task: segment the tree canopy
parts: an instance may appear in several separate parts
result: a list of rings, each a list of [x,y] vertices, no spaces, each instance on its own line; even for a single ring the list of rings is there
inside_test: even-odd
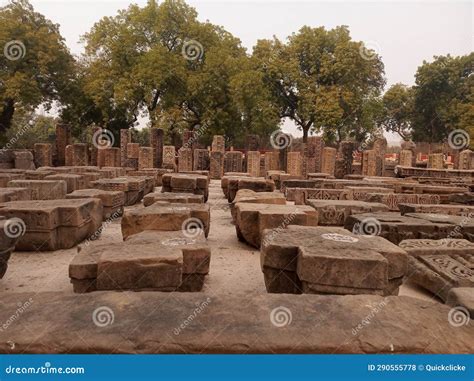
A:
[[[34,110],[38,105],[42,105],[46,108],[50,107],[53,101],[58,100],[68,91],[68,86],[74,78],[73,59],[69,52],[59,31],[59,26],[35,11],[29,2],[25,0],[14,0],[5,6],[0,8],[0,45],[3,55],[0,59],[0,132],[2,136],[11,125],[15,111],[22,108],[25,112]]]
[[[17,129],[20,122],[40,105],[47,110],[56,103],[62,120],[72,125],[74,136],[80,139],[87,137],[86,126],[99,125],[117,134],[121,128],[134,128],[146,118],[149,128],[158,127],[165,129],[167,142],[178,145],[183,131],[194,130],[202,143],[209,144],[214,134],[224,134],[228,142],[238,147],[243,145],[246,134],[269,136],[288,118],[303,132],[303,141],[311,133],[321,134],[332,145],[348,138],[360,143],[385,131],[396,133],[405,140],[442,141],[452,130],[460,129],[474,132],[473,53],[460,57],[443,56],[435,57],[433,62],[423,62],[416,72],[414,86],[410,87],[400,83],[393,85],[382,95],[385,84],[384,67],[381,57],[362,42],[353,40],[347,26],[339,26],[332,29],[305,26],[284,40],[276,38],[258,41],[252,52],[247,52],[238,38],[219,26],[199,21],[197,11],[182,0],[149,0],[144,6],[132,5],[113,16],[100,19],[82,38],[85,50],[81,57],[71,56],[57,25],[34,10],[28,0],[10,0],[9,4],[0,9],[0,45],[3,49],[0,65],[0,132]],[[146,142],[148,130],[134,132],[137,139]],[[15,110],[20,114],[15,120]]]

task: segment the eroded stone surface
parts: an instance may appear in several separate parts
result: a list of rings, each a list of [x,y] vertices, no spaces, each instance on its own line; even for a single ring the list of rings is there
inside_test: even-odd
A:
[[[423,204],[405,204],[401,203],[403,204],[399,204],[399,209],[402,215],[409,213],[421,213],[444,214],[462,216],[467,216],[474,215],[474,206],[462,205]]]
[[[403,248],[410,255],[409,264],[409,272],[408,276],[410,281],[426,289],[446,302],[451,289],[458,287],[471,287],[474,293],[474,257],[474,244],[466,240],[460,239],[442,239],[440,240],[406,240],[401,242],[399,246]]]
[[[282,292],[295,293],[298,289],[304,292],[321,293],[352,294],[364,293],[381,294],[398,293],[398,286],[394,288],[390,281],[398,282],[407,272],[407,255],[404,250],[380,237],[372,236],[356,235],[342,228],[330,227],[290,226],[276,234],[271,230],[266,230],[262,239],[261,258],[261,266],[264,273],[267,292]],[[289,277],[296,280],[295,286],[285,290],[282,284],[287,286]],[[280,278],[274,270],[282,270]]]
[[[203,196],[206,203],[209,193],[209,179],[206,175],[190,174],[165,174],[162,178],[162,192],[187,193],[191,193]]]
[[[378,212],[374,213],[353,214],[346,219],[345,228],[351,231],[355,230],[359,226],[363,226],[368,221],[375,221],[378,235],[396,244],[407,239],[431,239],[454,238],[463,238],[463,235],[459,233],[455,225],[451,224],[447,219],[443,220],[439,219],[436,223],[420,218],[416,218],[408,214],[403,216],[398,213],[390,212]]]
[[[178,293],[171,298],[168,294],[153,292],[128,293],[126,298],[119,293],[102,292],[80,295],[50,293],[4,293],[0,301],[0,321],[7,321],[18,307],[18,303],[33,299],[34,301],[8,329],[0,332],[0,352],[5,353],[287,353],[458,353],[473,354],[474,348],[472,324],[454,327],[448,321],[449,307],[436,303],[408,297],[385,297],[366,295],[349,296],[321,295],[264,295],[251,298],[245,295],[216,296],[192,293]],[[99,306],[107,306],[114,314],[114,322],[104,327],[98,327],[90,317]],[[292,321],[281,328],[271,324],[270,316],[275,309],[282,306],[291,311]],[[198,306],[201,313],[183,330],[179,324],[192,315]],[[368,327],[361,325],[366,316],[373,316]],[[215,332],[219,332],[218,340],[215,339]]]
[[[146,230],[171,231],[188,231],[190,235],[194,234],[193,229],[199,226],[204,230],[207,238],[210,227],[210,208],[208,204],[155,203],[145,208],[125,211],[121,223],[123,239]]]
[[[125,196],[125,206],[133,205],[141,201],[144,195],[145,191],[145,186],[146,182],[144,178],[138,177],[117,177],[115,178],[111,178],[101,179],[92,183],[92,186],[97,189],[108,191],[119,191],[124,192]]]
[[[103,220],[119,218],[123,214],[123,210],[125,203],[125,196],[124,192],[120,191],[108,191],[97,189],[82,189],[71,193],[66,196],[67,199],[72,199],[95,198],[100,199],[102,203],[103,209]]]
[[[24,231],[16,246],[18,251],[45,251],[71,248],[88,237],[100,234],[100,227],[102,223],[102,205],[99,199],[78,199],[70,200],[62,199],[60,200],[28,201],[14,201],[0,204],[0,214],[10,219],[16,218],[18,227]]]
[[[345,200],[312,200],[310,199],[305,202],[315,208],[318,212],[318,225],[323,225],[343,226],[346,219],[349,215],[361,213],[388,211],[388,207],[386,205],[379,203],[370,203],[361,201]]]
[[[146,231],[129,237],[124,243],[105,244],[94,246],[83,245],[78,247],[78,253],[72,261],[69,267],[69,273],[75,292],[80,293],[101,290],[145,290],[149,289],[161,291],[201,291],[205,276],[209,271],[211,252],[202,233],[194,237],[187,237],[181,232],[168,232]]]
[[[455,307],[459,306],[465,308],[469,314],[471,319],[474,319],[474,288],[470,287],[461,287],[457,288],[452,288],[448,294],[446,304]]]
[[[31,200],[31,193],[32,193],[31,189],[27,188],[13,188],[9,187],[11,188],[0,188],[0,202],[18,201],[25,200]]]
[[[244,189],[248,189],[252,190],[256,192],[273,192],[275,189],[275,185],[273,181],[258,177],[229,177],[227,181],[228,187],[227,197],[229,202],[233,201],[236,195],[238,190]]]
[[[159,192],[154,192],[156,193],[151,193],[145,196],[143,200],[144,207],[150,206],[156,202],[183,203],[185,204],[190,203],[204,203],[204,196],[200,195],[196,195],[191,193],[179,193],[167,192],[163,193]]]
[[[277,205],[250,203],[237,203],[235,206],[235,216],[236,229],[239,239],[244,241],[253,246],[259,248],[261,244],[264,229],[277,229],[276,234],[290,225],[317,226],[318,215],[315,209],[309,206],[281,205]]]
[[[31,189],[31,200],[47,200],[62,199],[66,197],[67,191],[67,183],[63,180],[13,180],[8,183],[8,187],[19,188],[27,188]]]

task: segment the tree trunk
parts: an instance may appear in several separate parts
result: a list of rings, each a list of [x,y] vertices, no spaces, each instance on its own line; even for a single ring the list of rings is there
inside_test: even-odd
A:
[[[9,98],[4,101],[2,113],[1,111],[0,116],[0,133],[4,134],[11,126],[11,124],[15,109],[14,104],[14,100],[10,98]]]

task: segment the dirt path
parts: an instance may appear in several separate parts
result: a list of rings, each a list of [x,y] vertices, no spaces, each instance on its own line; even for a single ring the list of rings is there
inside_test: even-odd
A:
[[[211,207],[211,226],[208,242],[211,247],[212,255],[210,273],[206,281],[203,291],[212,294],[245,294],[250,297],[254,294],[266,293],[259,261],[259,251],[238,241],[228,205],[220,187],[220,181],[212,180],[210,187],[209,203]],[[66,250],[61,250],[53,252],[14,252],[9,262],[9,267],[3,279],[0,280],[0,291],[23,292],[60,291],[72,293],[72,287],[69,281],[68,272],[68,265],[76,252],[76,248]],[[122,241],[120,225],[120,220],[116,220],[107,226],[99,240],[91,244]],[[424,299],[433,299],[429,294],[418,288],[408,285],[403,285],[399,295],[408,295]],[[143,207],[139,205],[131,208]]]

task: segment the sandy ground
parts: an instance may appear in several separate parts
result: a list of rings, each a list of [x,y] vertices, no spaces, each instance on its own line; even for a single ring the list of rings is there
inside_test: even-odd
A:
[[[248,295],[266,293],[265,287],[259,261],[259,251],[238,241],[228,205],[220,187],[220,181],[212,180],[210,187],[209,203],[211,207],[211,227],[208,240],[212,253],[210,273],[206,281],[204,292],[218,295],[243,294]],[[68,265],[76,252],[76,248],[49,252],[14,252],[9,262],[9,266],[4,278],[0,280],[0,290],[12,292],[28,292],[59,291],[72,293],[72,286],[69,281],[68,272]],[[122,241],[120,225],[120,220],[116,220],[107,226],[99,239],[91,244]],[[413,285],[405,284],[400,288],[400,295],[407,295],[427,300],[439,301],[425,291]],[[139,208],[144,206],[138,205],[130,208]]]

